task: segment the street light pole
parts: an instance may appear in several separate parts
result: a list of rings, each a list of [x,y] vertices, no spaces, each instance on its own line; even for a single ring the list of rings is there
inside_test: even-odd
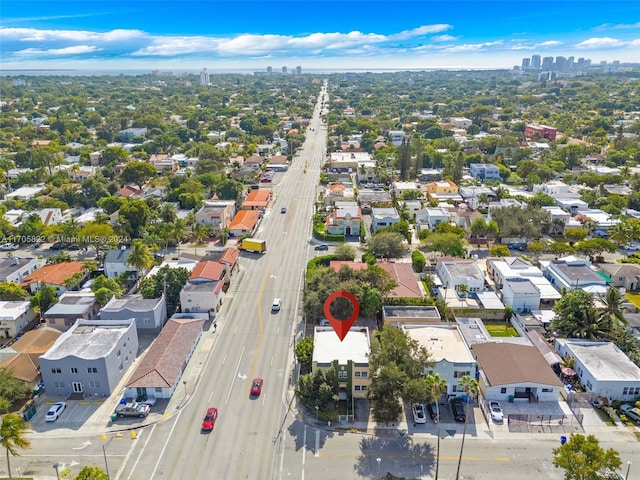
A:
[[[379,457],[377,457],[376,460],[378,468],[378,478],[380,478],[380,470],[381,458]]]
[[[628,480],[630,470],[632,463],[633,462],[629,461],[627,463],[627,469],[625,477],[625,480]]]
[[[106,453],[106,451],[110,444],[113,440],[114,437],[111,437],[106,443],[102,445],[103,455],[105,463],[105,468],[107,479],[108,480],[110,480],[110,476],[109,471],[107,458]]]
[[[187,396],[187,381],[183,381],[184,388],[185,392],[185,399]]]
[[[316,420],[318,420],[318,414],[319,406],[316,405],[315,408],[315,412]]]
[[[57,480],[60,480],[59,471],[59,463],[58,465],[57,463],[53,465],[54,470],[55,468]]]

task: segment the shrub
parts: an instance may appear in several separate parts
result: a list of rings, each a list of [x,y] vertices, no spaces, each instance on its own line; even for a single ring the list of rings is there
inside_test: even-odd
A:
[[[413,250],[411,255],[412,261],[413,270],[418,273],[422,272],[426,264],[426,260],[423,254],[417,249]]]

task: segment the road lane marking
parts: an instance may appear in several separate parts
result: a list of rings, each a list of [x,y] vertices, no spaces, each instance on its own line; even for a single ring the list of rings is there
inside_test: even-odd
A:
[[[307,427],[305,423],[303,434],[302,451],[302,465],[301,480],[304,480],[305,474],[305,464],[306,444],[306,439]]]
[[[314,455],[315,457],[319,457],[319,450],[320,436],[320,432],[317,428],[316,430],[315,441],[315,446]]]
[[[227,357],[226,353],[223,358],[222,363],[223,365],[226,361]]]
[[[212,395],[213,395],[213,391],[212,391],[209,396],[208,401],[209,405],[211,403]]]
[[[232,390],[236,379],[239,374],[239,369],[245,349],[244,345],[238,362],[232,382],[229,388],[227,396],[225,401],[225,405],[227,405],[229,400],[230,396]]]
[[[265,397],[266,397],[264,393],[262,395],[262,406],[266,405],[265,404]]]
[[[131,479],[138,464],[138,463],[142,457],[143,453],[151,439],[155,429],[156,429],[157,424],[154,424],[149,434],[147,439],[144,444],[137,458],[132,467],[129,475],[126,480],[131,480]]]
[[[150,474],[149,478],[156,478],[156,473],[161,461],[162,461],[165,452],[168,446],[170,441],[172,441],[172,436],[175,429],[178,424],[179,419],[181,414],[184,410],[180,409],[177,415],[176,415],[174,423],[169,433],[155,465],[151,475]],[[126,462],[122,464],[124,465]]]
[[[270,366],[274,365],[273,364],[274,357],[272,355],[270,362]]]

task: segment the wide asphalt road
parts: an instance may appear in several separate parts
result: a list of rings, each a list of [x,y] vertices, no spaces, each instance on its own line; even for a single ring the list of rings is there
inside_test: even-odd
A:
[[[326,130],[320,127],[319,100],[303,147],[286,173],[276,174],[273,189],[273,200],[255,237],[267,240],[267,253],[263,255],[243,252],[241,259],[242,274],[232,286],[219,315],[217,333],[205,332],[213,338],[211,342],[203,342],[205,348],[211,348],[210,356],[203,364],[200,384],[186,387],[190,400],[175,416],[141,437],[135,448],[144,450],[143,456],[135,451],[118,475],[123,479],[151,478],[156,479],[266,479],[275,476],[279,447],[282,437],[278,433],[286,411],[285,391],[288,387],[293,357],[292,351],[293,337],[299,326],[302,281],[307,259],[311,253],[308,241],[318,176],[326,154]],[[201,433],[200,426],[207,407],[218,407],[219,415],[212,433]],[[258,398],[250,398],[250,384],[254,377],[265,378],[262,393]],[[282,298],[282,309],[276,313],[270,310],[274,298]]]

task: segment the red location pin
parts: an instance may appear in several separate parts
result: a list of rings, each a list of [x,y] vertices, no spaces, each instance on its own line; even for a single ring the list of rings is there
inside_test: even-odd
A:
[[[324,313],[341,342],[345,338],[350,329],[359,315],[359,303],[356,297],[352,293],[345,291],[337,291],[330,295],[326,300],[324,304]],[[344,320],[337,319],[330,313],[330,307],[333,301],[340,297],[345,298],[351,302],[353,309],[353,311],[350,317]]]

